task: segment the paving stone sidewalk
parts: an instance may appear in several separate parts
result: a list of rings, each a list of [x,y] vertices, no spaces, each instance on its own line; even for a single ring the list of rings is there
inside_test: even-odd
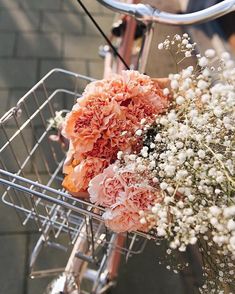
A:
[[[59,67],[97,78],[102,78],[103,62],[98,55],[98,48],[104,41],[75,0],[0,0],[0,116],[8,109],[15,105],[16,101],[45,74],[52,68]],[[0,294],[42,294],[49,279],[31,280],[27,277],[29,269],[28,265],[30,253],[39,235],[35,228],[25,228],[21,226],[18,219],[13,210],[0,202]],[[157,267],[157,262],[152,256],[153,249],[151,245],[146,254],[136,258],[127,267],[124,263],[121,272],[121,276],[118,286],[112,293],[121,294],[134,293],[159,294],[182,293],[180,277],[168,273],[161,267]],[[148,64],[147,72],[153,76],[165,76],[173,69],[173,62],[167,56],[163,57],[157,50],[157,41],[164,39],[165,35],[180,31],[166,26],[157,25],[156,34],[153,42],[151,52],[151,60]],[[105,32],[109,31],[113,18],[113,13],[99,5],[95,0],[83,0]],[[157,3],[159,8],[164,7],[167,11],[178,10],[177,0],[167,2],[161,0],[152,2]],[[55,265],[58,258],[47,255],[47,262],[41,266]],[[61,263],[65,261],[63,257],[59,257]],[[142,268],[145,272],[140,273]]]
[[[0,110],[1,115],[7,109],[14,104],[19,95],[24,93],[53,67],[60,67],[98,78],[102,76],[102,61],[98,55],[98,47],[103,41],[92,24],[88,21],[87,17],[82,11],[77,2],[73,0],[1,0],[0,3]],[[104,30],[107,32],[112,22],[112,13],[99,5],[93,0],[85,1],[87,6],[100,23]]]

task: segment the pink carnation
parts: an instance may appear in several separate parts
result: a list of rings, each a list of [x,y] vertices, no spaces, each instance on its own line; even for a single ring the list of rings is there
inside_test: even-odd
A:
[[[114,169],[114,165],[111,165],[105,169],[102,173],[98,175],[91,180],[89,185],[88,192],[90,196],[90,200],[97,205],[101,205],[105,207],[109,207],[115,203],[121,192],[125,191],[124,190],[123,186],[119,179],[115,175]]]
[[[126,202],[122,204],[118,204],[111,209],[108,209],[103,215],[103,217],[105,221],[105,225],[113,231],[117,233],[136,231],[137,230],[148,231],[148,225],[142,225],[140,222],[140,218],[139,211],[138,209],[128,205],[128,204],[127,200]]]
[[[141,211],[137,208],[139,207],[134,206],[132,202],[128,200],[127,200],[122,203],[116,203],[112,208],[105,210],[107,211],[103,214],[103,218],[105,222],[105,225],[113,231],[117,233],[128,232],[136,231],[138,230],[146,232],[150,230],[151,228],[151,223],[146,222],[146,224],[141,224],[140,220],[141,218],[139,212]]]
[[[82,97],[78,99],[71,112],[67,115],[62,132],[63,136],[69,140],[70,146],[66,161],[64,168],[64,172],[70,177],[69,181],[65,181],[64,186],[69,192],[69,187],[74,181],[73,190],[73,195],[80,191],[79,190],[74,193],[74,189],[84,189],[91,178],[103,171],[101,167],[90,171],[86,167],[86,173],[90,173],[88,180],[84,179],[83,166],[84,160],[94,158],[94,162],[99,158],[101,162],[105,162],[105,166],[115,161],[119,150],[127,152],[139,151],[138,150],[142,140],[134,135],[137,129],[142,128],[140,122],[142,118],[146,118],[149,123],[153,122],[155,116],[165,110],[168,106],[168,97],[163,95],[163,92],[157,83],[151,80],[151,78],[136,71],[123,71],[121,75],[113,75],[111,78],[93,82],[88,85],[85,90]],[[69,183],[68,188],[65,183]],[[74,176],[76,173],[76,181]]]
[[[107,129],[112,122],[113,118],[117,118],[118,117],[123,118],[120,111],[120,107],[118,105],[115,101],[111,102],[103,101],[105,103],[100,103],[100,99],[97,103],[93,103],[90,107],[75,107],[72,111],[67,117],[63,129],[63,135],[72,143],[75,153],[79,156],[82,154],[92,150],[94,146],[98,139],[102,137],[102,132]]]
[[[93,178],[90,182],[88,191],[90,195],[90,200],[94,203],[109,208],[103,215],[106,225],[114,231],[117,232],[121,232],[137,230],[148,230],[150,224],[142,225],[140,222],[140,218],[139,211],[148,211],[152,205],[161,199],[160,192],[156,189],[145,183],[141,184],[141,177],[132,171],[130,167],[127,169],[118,169],[116,165],[111,165],[103,171],[103,173]]]
[[[103,216],[106,226],[117,233],[138,230],[147,231],[151,228],[151,224],[147,222],[144,226],[140,221],[141,217],[139,213],[141,211],[149,211],[150,207],[155,203],[161,199],[160,193],[155,189],[149,186],[143,186],[136,184],[137,185],[128,187],[115,204],[111,206],[111,208],[106,211]]]
[[[98,174],[101,173],[108,164],[107,160],[94,157],[88,157],[82,161],[74,167],[72,162],[69,170],[67,166],[67,173],[68,173],[63,183],[63,186],[76,196],[76,193],[80,191],[86,191],[88,187],[88,185],[91,179]]]

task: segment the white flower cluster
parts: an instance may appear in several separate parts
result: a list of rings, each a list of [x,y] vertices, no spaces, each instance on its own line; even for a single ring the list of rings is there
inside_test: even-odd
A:
[[[206,232],[210,227],[207,211],[208,206],[221,205],[228,206],[232,204],[234,196],[235,152],[234,132],[235,128],[235,94],[234,71],[228,58],[223,69],[220,74],[220,81],[213,86],[209,67],[210,59],[204,56],[197,59],[201,69],[199,73],[195,74],[193,66],[189,66],[178,74],[170,75],[171,86],[173,94],[172,108],[167,114],[156,119],[155,133],[148,142],[148,146],[144,146],[141,152],[144,163],[139,159],[141,166],[147,166],[151,171],[152,176],[164,192],[166,200],[156,212],[157,226],[163,236],[163,228],[168,228],[170,235],[174,236],[173,247],[178,247],[182,250],[189,244],[195,243],[198,235]],[[171,232],[169,229],[169,222],[167,218],[162,219],[158,212],[164,210],[164,204],[166,209],[172,216]],[[214,50],[208,50],[205,55],[214,58]],[[224,72],[228,73],[230,67],[229,80],[225,80]],[[214,243],[218,239],[214,238]]]
[[[166,39],[163,43],[158,44],[158,49],[160,50],[164,50],[162,49],[168,50],[173,53],[174,53],[174,56],[177,56],[178,54],[182,55],[183,54],[185,58],[193,56],[192,55],[192,53],[195,49],[196,43],[191,44],[190,42],[190,38],[187,33],[186,33],[181,36],[178,34],[174,35],[172,39],[168,35]]]
[[[233,205],[233,206],[221,208],[217,206],[213,206],[209,208],[209,212],[208,214],[210,222],[212,227],[212,231],[213,241],[218,244],[221,249],[226,253],[230,250],[233,254],[235,260],[235,205]]]
[[[54,117],[49,119],[48,121],[48,125],[52,128],[58,129],[62,129],[61,128],[65,121],[65,116],[68,112],[68,110],[60,110],[62,111],[57,111],[56,110],[55,115]]]
[[[218,59],[214,50],[210,49],[205,52],[205,56],[197,55],[197,65],[187,67],[178,73],[169,75],[171,89],[164,89],[165,94],[171,93],[173,97],[171,107],[165,115],[157,117],[154,125],[146,127],[141,133],[137,130],[136,135],[144,137],[144,144],[140,154],[125,155],[124,161],[126,165],[135,161],[136,171],[152,182],[153,186],[161,190],[163,201],[158,201],[151,209],[152,213],[151,217],[155,216],[156,224],[155,228],[158,236],[167,238],[170,242],[170,248],[185,251],[188,244],[198,244],[203,254],[218,256],[234,266],[228,270],[224,266],[215,271],[214,276],[218,275],[221,283],[230,282],[234,272],[235,248],[235,123],[235,66],[228,53],[223,53],[219,60],[220,66],[216,69],[213,65]],[[174,44],[186,55],[194,50],[195,44],[189,45],[189,39],[186,34],[182,37],[175,35],[171,41],[169,38],[158,46],[159,49],[171,50]],[[199,245],[206,241],[207,250]],[[199,244],[200,239],[204,241]],[[209,289],[205,284],[205,288]]]

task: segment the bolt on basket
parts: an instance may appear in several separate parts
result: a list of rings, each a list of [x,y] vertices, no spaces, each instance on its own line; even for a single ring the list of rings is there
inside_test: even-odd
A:
[[[16,105],[0,118],[0,190],[3,202],[8,205],[14,207],[24,226],[32,220],[42,234],[41,238],[42,242],[58,244],[56,241],[62,233],[67,235],[70,244],[74,244],[78,236],[88,239],[95,249],[95,243],[105,247],[109,243],[113,233],[105,227],[102,217],[104,209],[88,202],[71,196],[61,187],[63,178],[62,169],[65,156],[65,151],[58,142],[53,142],[49,137],[55,133],[52,120],[58,111],[71,109],[74,103],[80,96],[85,86],[94,79],[61,69],[54,69],[44,77],[26,94],[22,97]],[[135,232],[128,235],[125,242],[118,250],[128,255],[138,253],[143,250],[146,239],[153,238],[150,234]]]

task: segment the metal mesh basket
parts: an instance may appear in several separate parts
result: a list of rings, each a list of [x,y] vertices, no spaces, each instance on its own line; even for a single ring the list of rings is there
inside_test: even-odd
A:
[[[105,228],[102,218],[104,209],[88,202],[71,196],[63,190],[61,185],[63,178],[62,169],[65,152],[58,142],[51,141],[50,136],[56,133],[51,124],[47,122],[56,116],[56,112],[65,109],[70,109],[85,87],[92,79],[78,74],[59,69],[55,69],[50,72],[25,95],[19,101],[16,106],[7,112],[0,120],[0,190],[3,202],[15,208],[24,226],[31,220],[42,233],[44,241],[57,240],[62,232],[67,235],[70,243],[74,243],[79,235],[83,234],[86,239],[90,239],[93,244],[98,243],[105,246],[109,243],[110,237],[113,233]],[[127,255],[142,252],[144,241],[152,236],[141,232],[136,232],[128,235],[125,244],[118,249]],[[85,224],[86,230],[80,230]],[[100,238],[103,233],[104,237]]]

